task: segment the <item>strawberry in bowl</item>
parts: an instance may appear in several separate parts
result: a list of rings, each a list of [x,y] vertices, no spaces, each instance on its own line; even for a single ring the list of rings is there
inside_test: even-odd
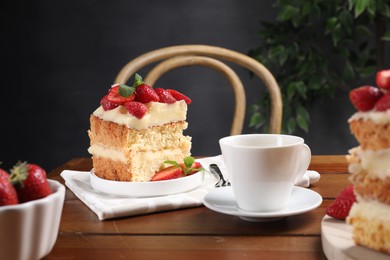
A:
[[[65,194],[65,187],[57,181],[53,180],[47,180],[45,171],[37,165],[25,163],[18,163],[9,173],[0,169],[0,201],[4,201],[4,194],[12,198],[12,203],[0,204],[0,259],[40,259],[49,254],[53,247],[57,238]],[[4,190],[5,185],[7,189],[5,194]],[[10,187],[14,187],[13,192]]]

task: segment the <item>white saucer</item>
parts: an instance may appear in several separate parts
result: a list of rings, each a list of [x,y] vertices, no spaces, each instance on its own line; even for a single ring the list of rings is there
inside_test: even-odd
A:
[[[328,259],[362,260],[369,259],[382,260],[389,259],[389,255],[366,248],[355,244],[352,238],[352,225],[347,224],[345,220],[338,220],[333,218],[326,215],[322,220],[321,227],[322,244],[323,250],[325,254]]]
[[[271,212],[252,212],[243,210],[238,207],[231,187],[225,187],[217,188],[207,194],[204,198],[203,202],[206,207],[214,211],[225,214],[230,215],[238,216],[243,219],[249,221],[272,221],[277,220],[283,217],[299,214],[309,211],[318,207],[322,202],[322,197],[317,193],[309,189],[293,186],[292,195],[285,209]]]
[[[191,175],[185,177],[174,179],[162,181],[137,182],[117,181],[108,180],[97,177],[92,169],[90,175],[90,183],[93,189],[112,195],[116,195],[130,197],[152,197],[163,196],[182,193],[198,188],[202,184],[204,176],[204,173],[200,171]]]

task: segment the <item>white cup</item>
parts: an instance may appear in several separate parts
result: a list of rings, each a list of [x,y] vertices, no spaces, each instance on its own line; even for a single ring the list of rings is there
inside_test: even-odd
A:
[[[285,208],[290,197],[293,186],[296,180],[302,177],[310,164],[311,156],[310,148],[305,144],[303,139],[299,137],[290,135],[270,134],[247,134],[224,137],[219,141],[223,157],[227,168],[228,174],[237,203],[240,208],[245,211],[268,212],[281,210]]]

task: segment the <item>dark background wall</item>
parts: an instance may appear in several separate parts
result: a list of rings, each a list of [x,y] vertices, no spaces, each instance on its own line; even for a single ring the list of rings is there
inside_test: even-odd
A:
[[[100,98],[106,93],[120,69],[130,60],[146,52],[168,46],[182,44],[205,44],[223,47],[244,53],[257,46],[261,40],[256,34],[260,27],[258,20],[274,20],[276,13],[272,1],[208,0],[167,1],[157,0],[135,1],[82,0],[32,1],[15,0],[1,3],[1,83],[0,106],[1,123],[0,132],[0,160],[6,170],[19,159],[40,164],[49,171],[72,158],[89,156],[87,150],[89,143],[87,132],[89,125],[89,115],[98,107]],[[193,99],[188,112],[189,129],[185,132],[193,137],[193,155],[219,155],[218,139],[229,134],[233,104],[233,93],[226,79],[215,71],[206,68],[192,67],[178,69],[165,75],[157,82],[157,86],[175,88],[185,93]],[[354,112],[347,98],[347,92],[339,90],[335,99],[324,99],[312,107],[310,133],[296,133],[303,136],[315,154],[345,154],[355,143],[348,130],[347,119]],[[259,79],[250,77],[247,71],[239,67],[232,66],[242,79],[247,91],[248,106],[254,103],[265,89]],[[248,107],[245,134],[255,131],[247,127],[250,109]],[[145,76],[147,69],[139,72]]]

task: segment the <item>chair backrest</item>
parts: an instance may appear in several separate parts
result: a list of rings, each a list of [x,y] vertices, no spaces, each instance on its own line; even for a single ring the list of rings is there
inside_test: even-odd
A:
[[[138,71],[142,68],[152,63],[162,61],[153,68],[146,76],[144,81],[150,85],[154,85],[158,78],[165,73],[178,67],[189,66],[204,66],[212,68],[223,74],[229,81],[234,91],[235,97],[235,111],[232,126],[230,133],[232,135],[242,134],[245,116],[246,101],[244,88],[242,82],[234,71],[224,63],[216,59],[225,60],[239,65],[251,71],[260,78],[266,87],[270,94],[271,101],[270,122],[269,133],[280,133],[282,121],[282,101],[279,87],[275,79],[268,69],[254,59],[248,56],[235,51],[219,47],[204,45],[178,45],[159,49],[146,53],[132,60],[123,67],[117,76],[114,83],[125,83]]]

